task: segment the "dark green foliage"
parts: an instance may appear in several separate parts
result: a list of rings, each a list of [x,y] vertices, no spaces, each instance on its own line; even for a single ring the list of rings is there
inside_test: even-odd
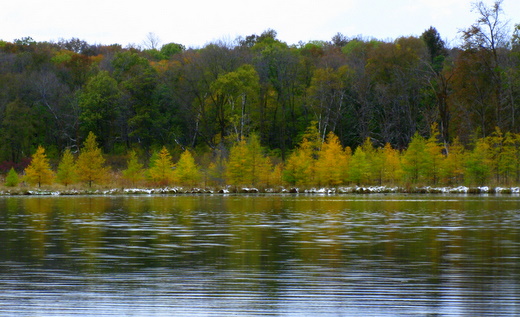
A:
[[[480,2],[476,3],[477,22],[463,33],[463,45],[458,48],[448,48],[435,28],[431,27],[419,37],[403,37],[388,41],[360,37],[350,38],[338,33],[329,42],[319,41],[290,45],[278,39],[276,31],[271,29],[239,39],[234,43],[214,42],[199,49],[186,48],[179,43],[168,43],[158,48],[156,40],[144,50],[133,47],[92,45],[78,39],[63,40],[57,43],[37,42],[28,37],[0,44],[0,160],[18,162],[34,151],[39,144],[57,153],[68,147],[77,150],[89,131],[94,131],[104,152],[108,154],[123,153],[132,148],[148,153],[155,147],[203,148],[212,153],[227,151],[236,139],[257,132],[262,145],[286,160],[308,125],[316,120],[321,138],[334,131],[343,145],[355,148],[369,137],[377,148],[388,142],[396,149],[405,149],[414,134],[427,135],[431,125],[438,122],[441,142],[448,143],[457,135],[463,145],[468,145],[473,132],[479,130],[485,138],[498,126],[504,132],[520,133],[520,64],[518,26],[513,36],[512,45],[485,42],[486,28],[483,17],[488,17],[498,25],[497,35],[507,34],[501,19],[501,0],[492,7],[488,8]],[[417,182],[422,176],[414,171],[410,177]]]

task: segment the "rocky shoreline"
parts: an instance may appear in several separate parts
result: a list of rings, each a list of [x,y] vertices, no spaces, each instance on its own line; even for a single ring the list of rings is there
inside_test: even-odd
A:
[[[417,194],[520,194],[520,187],[490,187],[486,186],[478,187],[468,187],[464,186],[452,187],[435,187],[429,186],[404,188],[406,187],[373,186],[361,187],[359,186],[330,188],[306,188],[304,189],[295,187],[287,188],[283,187],[277,188],[268,188],[262,189],[251,187],[234,187],[228,186],[220,188],[191,188],[175,187],[153,188],[124,188],[102,189],[78,189],[56,190],[34,189],[22,189],[4,190],[0,191],[0,196],[29,195],[37,196],[44,195],[56,196],[89,195],[153,195],[176,194],[235,194],[239,193],[250,194],[321,194],[329,195],[338,194],[386,194],[390,193]]]

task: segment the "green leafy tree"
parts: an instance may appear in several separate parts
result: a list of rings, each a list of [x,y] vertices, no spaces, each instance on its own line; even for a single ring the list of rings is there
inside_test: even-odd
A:
[[[179,160],[176,165],[174,172],[174,179],[182,185],[194,186],[201,181],[202,175],[200,169],[195,162],[193,156],[189,150],[185,150],[181,155]]]
[[[93,183],[97,183],[101,184],[107,179],[108,170],[105,166],[105,160],[102,154],[102,152],[97,143],[95,134],[91,131],[84,143],[76,162],[76,169],[79,180],[87,183],[91,188]]]
[[[57,181],[66,186],[75,183],[78,178],[76,170],[76,166],[74,161],[74,157],[69,148],[67,148],[64,152],[58,166],[57,171]]]
[[[3,159],[15,162],[19,162],[23,157],[23,152],[27,153],[30,152],[31,140],[31,136],[34,132],[34,118],[32,117],[31,110],[21,99],[17,99],[9,103],[8,103],[3,111],[0,128],[0,135],[2,139],[0,146],[1,151],[0,154]]]
[[[20,181],[19,177],[17,173],[14,169],[15,168],[11,168],[8,173],[5,180],[5,186],[10,187],[14,187],[18,185]]]
[[[28,183],[32,185],[37,184],[39,188],[42,184],[52,184],[54,180],[55,176],[50,166],[49,161],[45,153],[45,149],[40,145],[32,156],[30,165],[24,170],[25,174],[25,178]]]
[[[127,168],[128,169],[123,170],[122,173],[124,178],[135,186],[135,184],[144,179],[144,177],[143,164],[140,163],[137,156],[136,152],[132,150],[128,153]]]
[[[117,120],[120,113],[119,102],[121,94],[116,81],[107,71],[102,71],[90,78],[82,90],[79,95],[78,101],[81,112],[80,117],[81,127],[83,131],[89,131],[95,133],[99,138],[102,145],[106,147],[114,138],[119,137],[117,126]]]
[[[250,126],[253,118],[253,106],[258,98],[259,82],[259,78],[255,68],[251,65],[246,64],[240,67],[235,71],[220,75],[210,86],[212,93],[210,101],[218,123],[220,135],[223,137],[231,133],[239,139],[247,133],[246,128]],[[227,131],[229,127],[232,131]]]
[[[149,168],[148,172],[151,180],[161,185],[168,185],[172,182],[174,177],[173,172],[174,165],[172,161],[172,158],[169,152],[164,145],[153,162],[153,165]]]

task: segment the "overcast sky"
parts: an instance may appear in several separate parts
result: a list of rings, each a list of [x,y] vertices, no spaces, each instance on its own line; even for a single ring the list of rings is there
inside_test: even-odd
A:
[[[258,34],[269,28],[276,30],[279,39],[291,44],[313,40],[329,40],[338,32],[350,37],[360,35],[386,40],[401,36],[418,35],[433,25],[450,45],[457,45],[458,30],[469,27],[478,17],[471,9],[472,0],[265,0],[258,1],[238,0],[205,1],[187,0],[178,1],[156,0],[139,1],[135,0],[46,0],[4,1],[0,6],[0,39],[10,41],[28,36],[37,41],[56,41],[60,39],[79,38],[93,44],[142,44],[148,33],[152,32],[159,38],[162,44],[174,42],[190,47],[199,47],[216,40],[232,41],[238,36]],[[520,0],[504,0],[503,9],[511,27],[520,22]],[[494,1],[484,0],[490,6]]]

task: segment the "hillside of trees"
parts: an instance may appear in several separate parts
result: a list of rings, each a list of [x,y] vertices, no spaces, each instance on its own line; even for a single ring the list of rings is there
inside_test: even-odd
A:
[[[77,38],[56,42],[35,42],[29,37],[0,43],[0,171],[6,175],[11,169],[23,174],[40,147],[44,149],[51,168],[59,173],[58,166],[66,154],[76,164],[89,134],[93,134],[106,163],[106,173],[123,173],[130,159],[142,169],[152,169],[158,156],[169,154],[171,164],[168,169],[179,172],[179,161],[189,153],[201,176],[186,181],[191,185],[210,182],[249,185],[276,179],[279,184],[322,185],[396,183],[518,183],[520,178],[520,25],[511,28],[504,20],[500,0],[489,6],[481,2],[474,3],[476,22],[461,32],[461,46],[449,48],[433,26],[418,37],[403,37],[390,41],[336,34],[330,41],[315,41],[290,45],[279,40],[274,30],[238,38],[233,43],[217,42],[195,49],[171,42],[160,46],[152,33],[142,47],[90,44]],[[233,160],[244,156],[252,142],[260,155],[252,157],[264,163],[251,177],[232,169],[245,163]],[[385,153],[392,156],[400,171],[389,179],[373,160]],[[409,155],[416,146],[431,152],[427,162],[418,163]],[[310,176],[299,179],[297,170],[308,164],[296,161],[310,155]],[[460,165],[454,176],[443,170],[448,161]],[[329,175],[336,166],[344,166],[339,175]],[[145,179],[161,184],[148,170]],[[482,156],[484,170],[478,171],[478,155]],[[166,182],[185,182],[177,175]],[[361,156],[372,162],[360,164]]]

